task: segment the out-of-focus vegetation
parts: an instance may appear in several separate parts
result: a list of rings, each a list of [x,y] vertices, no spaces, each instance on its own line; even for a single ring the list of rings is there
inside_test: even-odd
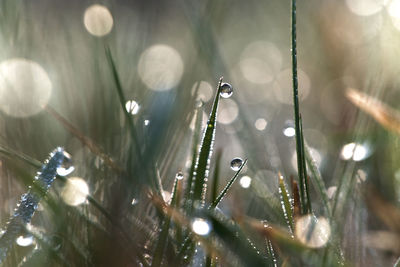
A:
[[[301,120],[294,121],[293,106],[291,35],[292,9],[290,0],[248,1],[99,1],[1,0],[0,6],[0,222],[4,233],[0,238],[0,264],[10,266],[393,266],[400,255],[400,221],[399,112],[400,0],[356,0],[298,1],[297,6],[297,58]],[[47,155],[57,147],[64,147],[73,163],[51,163],[55,154]],[[26,198],[34,197],[28,209],[35,214],[29,223],[20,220]],[[42,181],[43,173],[57,177],[47,192]],[[302,161],[298,173],[296,148]]]

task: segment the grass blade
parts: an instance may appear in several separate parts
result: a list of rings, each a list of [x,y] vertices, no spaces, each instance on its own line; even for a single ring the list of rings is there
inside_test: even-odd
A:
[[[230,180],[224,188],[220,193],[216,199],[214,200],[210,206],[211,209],[213,209],[220,203],[223,198],[227,193],[230,188],[236,179],[247,162],[247,158],[240,167],[238,171],[235,174]]]
[[[219,149],[216,154],[215,164],[215,168],[214,172],[212,185],[211,190],[211,203],[216,199],[218,195],[217,194],[218,190],[219,178],[220,166],[222,153],[222,149]]]
[[[18,236],[23,231],[26,224],[30,222],[32,217],[38,206],[40,200],[47,192],[52,183],[56,177],[58,168],[62,165],[65,156],[63,149],[59,147],[52,152],[49,159],[42,165],[41,171],[36,178],[34,182],[34,187],[29,189],[27,193],[23,194],[16,210],[10,220],[4,233],[0,239],[0,264],[3,263],[7,256],[8,251]]]
[[[288,225],[292,233],[294,232],[294,227],[292,209],[291,204],[289,199],[288,194],[284,180],[282,175],[280,173],[278,174],[279,178],[279,191],[281,200],[283,204],[282,207],[284,214],[285,217],[288,223]]]
[[[292,71],[293,93],[294,113],[296,144],[297,161],[299,181],[301,206],[303,214],[307,213],[305,190],[304,186],[305,184],[305,180],[303,166],[304,159],[302,155],[302,146],[301,123],[299,107],[298,90],[298,85],[297,62],[297,51],[296,28],[296,0],[292,0],[291,4],[292,9],[291,14],[292,21],[291,22],[291,44],[292,66]]]
[[[209,164],[212,153],[215,135],[217,113],[220,95],[221,86],[222,82],[222,77],[219,81],[213,105],[201,143],[198,158],[197,158],[195,171],[196,173],[193,178],[192,188],[193,186],[192,204],[196,201],[200,201],[203,206],[205,201],[206,184],[208,176],[209,168]]]
[[[148,181],[152,188],[154,188],[159,196],[162,198],[162,193],[163,191],[160,184],[157,180],[156,172],[153,165],[152,167],[148,162],[143,160],[141,151],[138,149],[141,147],[135,130],[134,125],[132,118],[129,114],[125,107],[126,99],[123,90],[121,82],[116,68],[115,62],[110,51],[109,47],[106,47],[106,54],[112,73],[116,87],[122,109],[125,117],[128,123],[129,130],[133,142],[133,146],[137,155],[138,165],[144,170],[145,174],[149,179],[142,179],[141,181],[145,183]],[[132,174],[134,170],[130,170],[130,174]]]
[[[329,216],[331,215],[331,211],[330,206],[328,201],[327,190],[325,184],[323,180],[320,172],[316,163],[311,154],[309,147],[305,143],[305,156],[307,163],[308,166],[311,172],[314,183],[314,185],[316,189],[319,193],[322,199],[324,207],[326,211]]]
[[[161,266],[161,264],[165,249],[167,245],[167,241],[171,222],[171,216],[165,216],[165,217],[161,232],[160,232],[158,241],[157,242],[152,262],[151,267],[156,267]],[[171,207],[173,208],[176,206],[177,202],[177,191],[179,180],[175,178],[171,199]]]
[[[232,226],[228,221],[228,220],[217,214],[211,210],[207,209],[204,209],[200,211],[201,216],[209,222],[213,230],[213,234],[217,236],[225,245],[227,249],[231,250],[240,260],[243,266],[267,266],[267,262],[264,257],[260,255],[258,250],[249,242],[249,240],[236,225]]]
[[[185,204],[185,208],[187,212],[190,210],[189,203],[190,198],[191,200],[191,195],[193,179],[196,166],[196,162],[198,155],[198,147],[200,140],[200,135],[203,117],[202,106],[197,108],[196,111],[195,125],[193,133],[192,142],[192,160],[188,178],[185,191],[185,195],[184,200]]]
[[[65,118],[50,106],[45,106],[45,110],[62,124],[66,130],[67,130],[78,139],[85,145],[87,146],[92,153],[98,156],[102,159],[103,159],[105,163],[118,173],[122,172],[122,169],[115,163],[113,159],[106,154],[104,152],[93,140],[86,136],[81,132],[74,126]]]

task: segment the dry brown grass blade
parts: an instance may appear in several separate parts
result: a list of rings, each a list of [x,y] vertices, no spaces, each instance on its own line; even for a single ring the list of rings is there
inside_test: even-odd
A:
[[[356,106],[371,116],[380,124],[387,129],[395,132],[400,134],[400,112],[392,108],[386,104],[379,100],[374,97],[368,95],[357,90],[352,88],[348,88],[346,94],[347,98]]]
[[[97,145],[96,145],[94,141],[89,138],[82,133],[75,127],[65,118],[49,106],[46,106],[45,109],[48,113],[58,120],[64,127],[67,130],[73,135],[77,138],[86,146],[87,146],[92,153],[98,156],[109,166],[114,170],[120,173],[124,170],[116,164],[109,156],[105,154],[101,148]]]

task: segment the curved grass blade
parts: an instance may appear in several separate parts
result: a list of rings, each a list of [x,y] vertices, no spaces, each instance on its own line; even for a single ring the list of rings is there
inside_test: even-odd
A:
[[[307,163],[312,175],[311,177],[313,177],[314,185],[319,193],[322,199],[324,207],[326,211],[329,216],[331,215],[331,211],[328,199],[326,186],[323,180],[320,172],[317,166],[315,161],[312,156],[309,148],[306,143],[305,146],[305,156]]]
[[[49,158],[42,166],[41,171],[35,179],[34,184],[34,188],[31,187],[26,193],[22,195],[18,206],[10,220],[4,233],[0,239],[0,264],[3,263],[7,256],[7,253],[18,236],[24,229],[25,225],[30,222],[32,217],[38,206],[40,200],[47,192],[52,183],[56,177],[58,168],[62,165],[65,156],[63,148],[58,147],[51,153]]]
[[[157,175],[154,166],[149,166],[149,163],[145,162],[142,157],[142,154],[139,148],[141,147],[136,133],[132,119],[125,107],[126,99],[123,91],[122,84],[117,71],[116,66],[109,47],[106,47],[106,54],[112,73],[116,86],[116,88],[121,106],[125,117],[128,123],[129,131],[133,142],[133,146],[137,155],[138,165],[142,167],[145,172],[146,176],[150,178],[149,181],[150,185],[157,191],[158,196],[162,198],[162,193],[163,191],[160,184],[157,180]],[[146,179],[142,181],[148,181]]]
[[[247,159],[245,159],[245,160],[236,173],[231,179],[220,193],[216,199],[214,200],[210,206],[210,209],[213,209],[220,203],[224,196],[225,196],[232,185],[237,178],[243,168],[247,162]]]
[[[297,181],[294,180],[292,176],[291,178],[292,195],[293,203],[293,220],[295,220],[300,217],[301,214],[300,199],[299,189]]]
[[[213,105],[201,143],[199,152],[198,157],[196,161],[195,174],[193,178],[192,187],[193,192],[191,202],[192,200],[192,206],[195,201],[200,201],[202,205],[204,205],[207,182],[209,170],[209,165],[212,154],[215,135],[217,113],[220,95],[221,86],[222,78],[220,78],[217,89]]]
[[[285,218],[292,233],[294,232],[294,226],[292,210],[291,204],[289,199],[289,195],[282,175],[279,172],[278,176],[279,182],[279,190],[280,196],[282,203],[282,207],[284,214]]]
[[[162,260],[164,253],[165,249],[167,246],[167,242],[171,221],[171,216],[165,216],[165,217],[161,232],[160,232],[158,241],[157,242],[151,265],[151,267],[156,267],[161,266]],[[177,203],[177,191],[179,180],[175,178],[171,199],[171,204],[170,204],[172,208],[175,208]]]

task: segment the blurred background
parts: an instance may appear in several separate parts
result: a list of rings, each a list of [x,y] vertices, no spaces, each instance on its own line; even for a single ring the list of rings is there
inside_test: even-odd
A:
[[[214,151],[221,151],[220,189],[234,173],[229,166],[233,157],[248,158],[248,163],[229,195],[219,207],[227,214],[238,213],[277,223],[281,221],[272,211],[277,204],[270,198],[278,194],[277,172],[281,172],[286,180],[297,175],[293,117],[290,39],[290,0],[253,1],[148,1],[122,0],[110,1],[0,0],[0,145],[42,161],[56,146],[63,146],[74,159],[76,184],[96,199],[114,216],[124,218],[145,211],[148,216],[148,203],[135,210],[135,205],[147,200],[139,185],[146,184],[148,166],[154,166],[162,181],[166,199],[170,193],[175,174],[181,170],[186,178],[191,162],[191,142],[193,134],[195,109],[200,99],[204,104],[203,126],[207,120],[220,76],[234,87],[233,96],[220,102]],[[400,194],[399,141],[397,133],[386,129],[352,104],[346,96],[346,90],[354,88],[397,109],[400,97],[400,0],[311,0],[298,2],[298,54],[300,109],[302,116],[304,136],[332,198],[341,179],[347,175],[357,178],[341,222],[345,226],[344,255],[355,266],[382,266],[393,262],[400,255],[399,237],[367,207],[370,191],[366,194],[359,193],[370,186],[392,206],[399,206]],[[49,216],[44,208],[33,218],[36,225],[61,240],[67,239],[69,232],[83,231],[79,219],[70,216],[77,210],[98,223],[102,222],[86,203],[86,197],[76,200],[76,193],[69,195],[65,185],[56,183],[50,194],[64,207]],[[13,158],[1,157],[0,222],[5,225],[23,192],[37,170]],[[126,99],[125,108],[133,119],[139,143],[133,143],[128,132],[123,108],[120,104],[112,70],[106,56],[106,48],[112,53]],[[135,174],[135,178],[120,178],[104,160],[101,153],[94,153],[87,142],[98,148],[120,168]],[[80,251],[95,251],[99,262],[113,262],[99,252],[104,249],[118,250],[98,244]],[[319,199],[315,196],[313,206],[317,213],[323,213]],[[144,162],[137,161],[131,149],[142,151]],[[211,174],[215,167],[212,160]]]

